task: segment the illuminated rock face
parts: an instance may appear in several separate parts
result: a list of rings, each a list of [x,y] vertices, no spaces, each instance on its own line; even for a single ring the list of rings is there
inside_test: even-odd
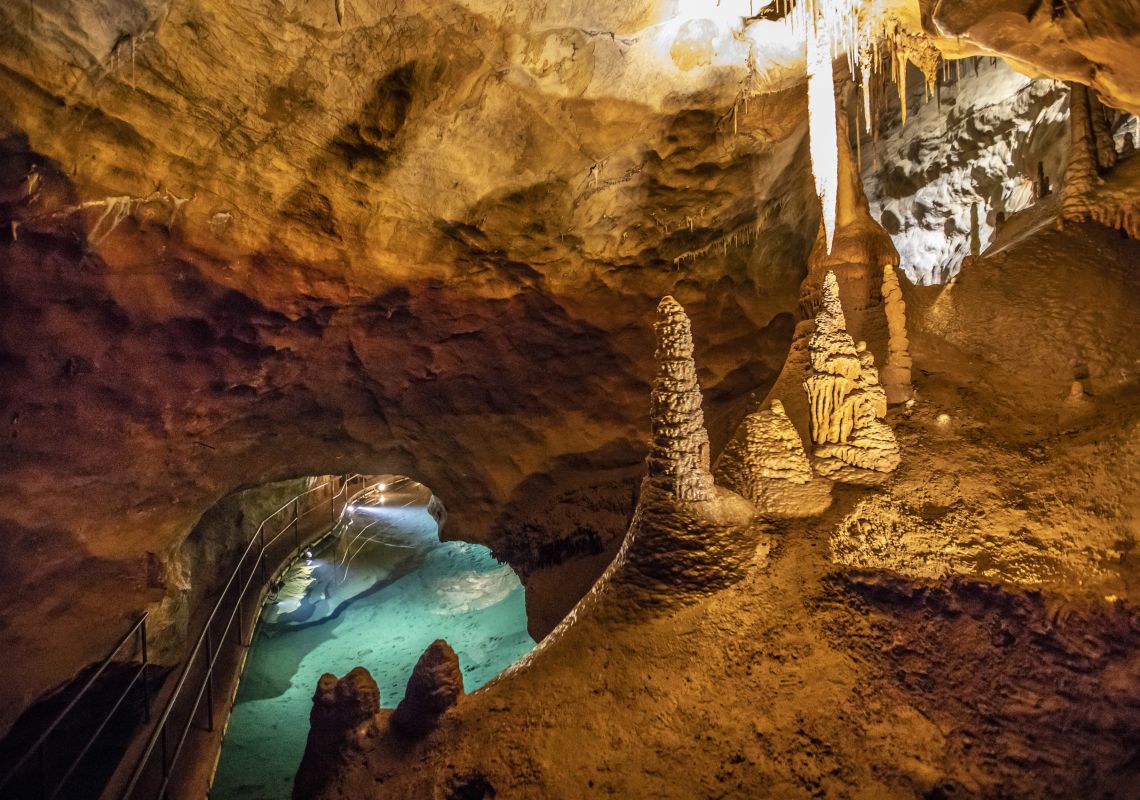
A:
[[[888,356],[880,377],[888,403],[893,404],[905,402],[913,397],[913,387],[911,383],[911,373],[912,361],[909,350],[909,342],[906,319],[906,307],[895,268],[888,264],[883,269],[883,289],[884,307],[888,328]]]
[[[1131,155],[1126,148],[1119,154],[1110,128],[1116,114],[1100,102],[1095,92],[1080,84],[1070,82],[1070,148],[1062,197],[1062,219],[1073,222],[1094,221],[1122,231],[1132,238],[1140,237],[1140,191],[1136,187],[1137,168],[1134,157],[1127,160],[1120,170],[1116,169],[1118,160]]]
[[[700,388],[697,382],[690,323],[682,307],[674,298],[667,296],[658,304],[655,328],[657,347],[655,357],[658,367],[653,386],[651,414],[652,424],[652,447],[648,460],[648,473],[650,482],[683,503],[709,501],[713,495],[713,480],[710,470],[709,438],[705,428]]]
[[[769,409],[748,414],[718,460],[715,475],[721,483],[754,503],[761,514],[780,517],[814,516],[830,505],[830,484],[815,479],[799,435],[779,400],[774,400]]]
[[[417,662],[407,685],[405,695],[390,718],[390,723],[398,732],[413,736],[421,736],[433,728],[441,715],[454,705],[464,692],[463,679],[457,655],[445,640],[436,640],[425,651]]]
[[[811,374],[804,382],[810,409],[809,425],[819,473],[843,480],[846,466],[888,474],[899,465],[899,452],[893,433],[883,420],[887,406],[886,394],[879,382],[872,355],[861,342],[858,347],[847,332],[837,284],[834,273],[828,273],[823,286],[823,307],[816,319],[816,329],[809,342]]]

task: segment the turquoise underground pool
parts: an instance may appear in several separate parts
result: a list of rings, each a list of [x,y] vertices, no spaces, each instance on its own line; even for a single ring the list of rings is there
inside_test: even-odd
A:
[[[210,797],[214,800],[281,800],[290,796],[293,776],[304,751],[312,696],[321,673],[344,674],[358,665],[368,668],[380,688],[382,706],[392,708],[400,701],[415,662],[432,640],[444,638],[459,655],[467,692],[482,686],[535,647],[527,632],[523,589],[512,568],[496,561],[487,547],[461,542],[439,542],[436,520],[428,513],[429,490],[406,479],[391,479],[366,498],[356,501],[335,534],[287,570],[283,586],[266,604],[247,662],[225,736]]]

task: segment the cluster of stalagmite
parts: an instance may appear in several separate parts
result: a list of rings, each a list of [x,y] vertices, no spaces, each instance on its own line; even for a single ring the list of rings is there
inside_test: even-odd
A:
[[[906,402],[913,397],[913,387],[911,382],[912,360],[910,355],[906,321],[906,308],[896,271],[892,265],[886,264],[883,270],[883,290],[884,308],[888,329],[888,355],[880,377],[886,396],[887,402],[892,404]]]
[[[897,443],[889,426],[883,421],[887,408],[886,394],[878,379],[873,357],[862,342],[858,346],[847,331],[836,278],[829,272],[823,284],[822,307],[816,318],[816,329],[809,342],[810,373],[804,383],[809,403],[809,423],[817,469],[822,475],[839,477],[845,466],[885,473],[896,469],[900,459]]]
[[[713,496],[713,479],[710,471],[709,440],[704,424],[701,393],[697,380],[690,323],[681,306],[674,298],[667,296],[659,302],[655,326],[657,374],[653,383],[651,407],[652,433],[651,451],[648,460],[648,474],[650,482],[680,501],[689,502],[709,501]]]
[[[779,400],[773,400],[770,409],[753,412],[746,417],[718,460],[715,474],[721,484],[750,500],[762,515],[783,517],[815,516],[830,505],[830,485],[815,478],[800,436]]]
[[[335,780],[341,756],[345,749],[361,738],[380,708],[380,692],[370,673],[362,667],[356,667],[339,680],[332,674],[326,673],[319,679],[310,715],[310,729],[303,757],[294,782],[293,797],[299,800],[315,796]]]

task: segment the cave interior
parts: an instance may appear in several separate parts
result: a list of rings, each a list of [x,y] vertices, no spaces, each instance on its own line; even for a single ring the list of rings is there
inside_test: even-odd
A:
[[[1135,0],[572,0],[16,0],[0,5],[0,397],[5,501],[0,510],[0,798],[273,800],[581,798],[1140,799],[1140,8]],[[285,783],[263,790],[226,755],[235,739],[266,747],[239,764],[277,759]],[[289,696],[289,715],[263,710],[238,732],[243,702]],[[320,647],[352,630],[351,662],[320,664]],[[283,725],[298,753],[274,744]]]

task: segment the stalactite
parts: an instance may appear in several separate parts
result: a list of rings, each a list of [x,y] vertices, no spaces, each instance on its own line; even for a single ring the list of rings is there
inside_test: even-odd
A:
[[[808,35],[808,91],[810,154],[816,191],[821,203],[827,250],[830,254],[835,231],[836,191],[838,179],[838,169],[834,80],[831,55],[831,40],[827,24],[815,25],[814,35]]]

